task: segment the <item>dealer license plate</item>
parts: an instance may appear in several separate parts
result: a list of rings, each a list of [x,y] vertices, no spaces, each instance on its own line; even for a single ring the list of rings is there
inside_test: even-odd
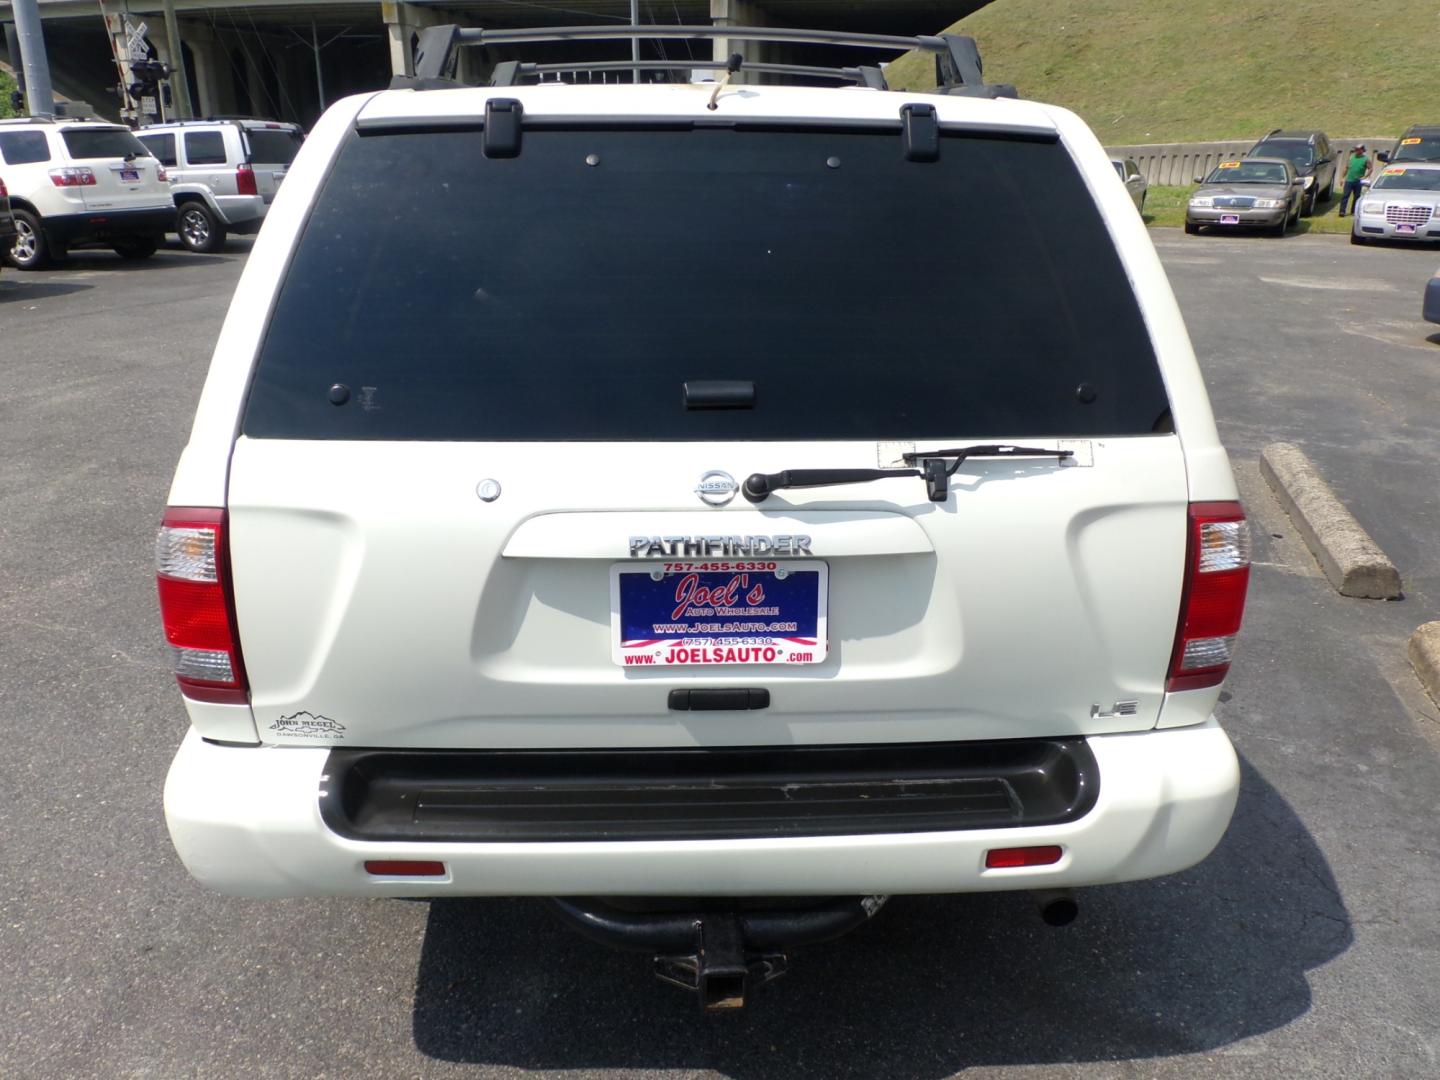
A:
[[[1222,214],[1220,217],[1220,224],[1225,225],[1235,225],[1239,224],[1240,220],[1239,216],[1235,214]]]
[[[1412,235],[1416,233],[1417,227],[1413,224],[1399,224],[1395,227],[1398,235]]]
[[[816,664],[825,660],[828,650],[827,616],[828,564],[818,561],[701,560],[618,564],[611,567],[612,658],[624,667]]]
[[[130,183],[138,183],[140,180],[140,174],[138,170],[130,169],[122,169],[120,172],[120,181]]]

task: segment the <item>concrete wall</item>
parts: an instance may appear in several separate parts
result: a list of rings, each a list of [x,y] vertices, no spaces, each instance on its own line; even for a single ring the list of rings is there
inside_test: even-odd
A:
[[[1134,159],[1150,184],[1183,186],[1192,184],[1195,177],[1205,175],[1220,162],[1237,158],[1255,144],[1256,139],[1193,143],[1141,144],[1108,146],[1107,150],[1112,157]],[[1378,149],[1390,149],[1398,136],[1331,139],[1332,150],[1342,159],[1339,167],[1343,173],[1343,158],[1350,148],[1358,143],[1365,145],[1371,154]]]

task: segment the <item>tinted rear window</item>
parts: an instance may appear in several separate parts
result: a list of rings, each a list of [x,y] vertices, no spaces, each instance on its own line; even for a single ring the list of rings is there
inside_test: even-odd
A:
[[[1067,151],[1056,143],[946,135],[938,164],[907,162],[895,133],[633,130],[527,130],[518,159],[486,159],[476,131],[353,136],[342,149],[298,243],[263,343],[242,427],[256,437],[440,440],[814,440],[1149,433],[1168,407],[1153,350],[1118,258]],[[756,386],[754,408],[698,411],[683,407],[688,380],[749,380]],[[350,390],[347,404],[331,405],[328,391],[337,382]]]
[[[215,131],[209,132],[188,132],[184,134],[184,148],[187,164],[192,165],[226,164],[226,152],[222,133]]]
[[[176,155],[175,135],[171,132],[152,135],[142,135],[137,137],[164,166],[173,167],[177,164]]]
[[[73,128],[62,131],[62,139],[71,158],[80,160],[108,158],[123,158],[130,155],[147,157],[149,153],[130,130],[114,128],[101,128],[97,129]]]
[[[15,165],[48,161],[50,156],[45,134],[39,131],[25,132],[12,132],[0,132],[0,156],[6,164]]]
[[[287,165],[291,163],[298,152],[302,140],[297,132],[269,129],[246,129],[246,136],[250,149],[250,162],[258,164]]]
[[[1275,140],[1257,144],[1250,152],[1250,156],[1280,158],[1288,159],[1297,166],[1307,166],[1313,164],[1316,159],[1315,149],[1310,143],[1288,140]]]

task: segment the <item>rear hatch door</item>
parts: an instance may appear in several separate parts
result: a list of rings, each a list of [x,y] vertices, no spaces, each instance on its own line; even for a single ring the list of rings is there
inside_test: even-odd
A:
[[[267,202],[271,201],[303,141],[300,131],[293,125],[274,123],[242,125],[242,131],[246,144],[246,154],[255,175],[257,191]]]
[[[171,197],[168,182],[160,180],[160,163],[127,128],[85,125],[66,128],[60,133],[69,157],[76,165],[91,168],[96,182],[79,188],[87,211],[151,209],[171,205]]]
[[[265,741],[409,747],[746,745],[1014,738],[1150,728],[1158,715],[1180,598],[1186,534],[1186,472],[1152,346],[1113,244],[1068,151],[1051,137],[947,132],[938,162],[907,161],[896,129],[617,126],[527,129],[518,158],[488,158],[476,129],[356,133],[341,150],[281,285],[233,454],[229,501],[237,616],[256,718]],[[903,456],[979,443],[1017,444],[1069,455],[973,459],[959,466],[937,502]],[[754,504],[733,488],[749,474],[801,469],[889,470],[878,480],[779,490]],[[680,708],[691,690],[736,690],[724,712]]]

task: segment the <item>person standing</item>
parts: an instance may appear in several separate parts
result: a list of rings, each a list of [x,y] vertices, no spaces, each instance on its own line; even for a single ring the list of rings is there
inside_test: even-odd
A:
[[[1338,217],[1346,216],[1347,199],[1352,213],[1357,212],[1362,192],[1362,182],[1369,168],[1369,164],[1365,146],[1361,143],[1353,148],[1347,166]]]

